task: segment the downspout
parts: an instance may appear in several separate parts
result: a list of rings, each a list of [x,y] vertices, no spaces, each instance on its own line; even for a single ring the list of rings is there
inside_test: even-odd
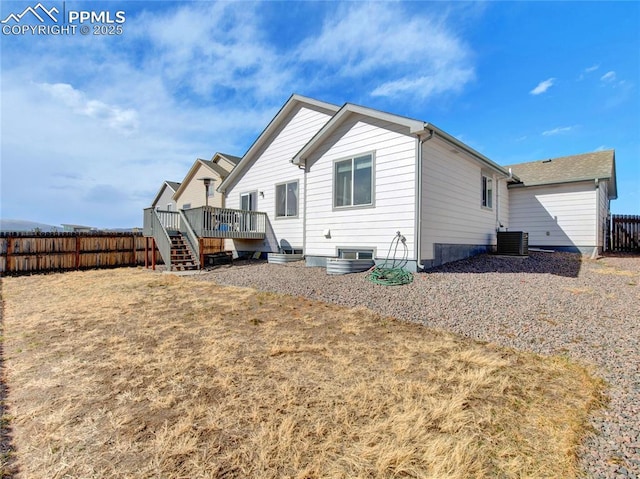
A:
[[[306,258],[306,235],[307,201],[307,166],[305,161],[305,164],[303,174],[303,188],[304,192],[303,195],[303,225],[302,229],[303,235],[303,241],[302,248],[303,258]]]
[[[599,179],[597,178],[595,179],[596,197],[596,218],[597,218],[595,230],[595,246],[592,253],[591,258],[593,260],[597,259],[599,246],[600,234],[601,215],[600,204],[600,190]]]
[[[430,134],[425,140],[418,136],[418,157],[417,180],[417,195],[416,218],[416,230],[415,253],[417,267],[417,271],[424,270],[424,264],[421,263],[421,253],[422,219],[422,185],[423,181],[422,177],[423,165],[423,144],[430,140],[434,137],[435,133],[434,129],[430,129]]]
[[[302,248],[303,258],[306,254],[306,222],[307,214],[306,216],[307,206],[307,170],[306,159],[304,165],[304,166],[299,164],[297,165],[299,169],[304,170],[303,175],[303,213],[302,217],[303,223],[302,227],[303,239]],[[293,164],[293,159],[289,161]]]

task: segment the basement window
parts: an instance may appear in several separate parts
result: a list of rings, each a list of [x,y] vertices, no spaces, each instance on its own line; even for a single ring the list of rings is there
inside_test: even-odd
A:
[[[349,249],[339,249],[338,254],[339,258],[344,259],[368,259],[373,260],[373,250]]]

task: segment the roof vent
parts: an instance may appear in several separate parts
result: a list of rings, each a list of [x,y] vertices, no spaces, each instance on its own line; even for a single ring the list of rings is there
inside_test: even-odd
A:
[[[542,163],[549,163],[553,161],[550,159],[546,159],[548,160],[543,160]]]

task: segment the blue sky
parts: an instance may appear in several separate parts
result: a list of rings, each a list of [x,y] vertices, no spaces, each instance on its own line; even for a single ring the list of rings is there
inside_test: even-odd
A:
[[[126,12],[121,35],[1,35],[1,217],[56,224],[73,223],[104,227],[141,226],[143,208],[149,205],[164,180],[181,181],[196,158],[209,158],[218,151],[241,156],[293,92],[337,104],[351,102],[431,122],[502,165],[612,148],[616,150],[619,199],[612,202],[613,213],[640,214],[640,2],[223,2],[42,1],[43,7],[69,11]],[[38,3],[2,1],[0,8],[1,19]]]

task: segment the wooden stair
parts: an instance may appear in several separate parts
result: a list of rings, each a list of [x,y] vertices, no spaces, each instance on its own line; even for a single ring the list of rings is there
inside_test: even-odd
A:
[[[187,244],[185,239],[181,233],[171,234],[171,260],[172,270],[177,271],[182,271],[195,270],[199,269],[198,261],[193,255]]]

